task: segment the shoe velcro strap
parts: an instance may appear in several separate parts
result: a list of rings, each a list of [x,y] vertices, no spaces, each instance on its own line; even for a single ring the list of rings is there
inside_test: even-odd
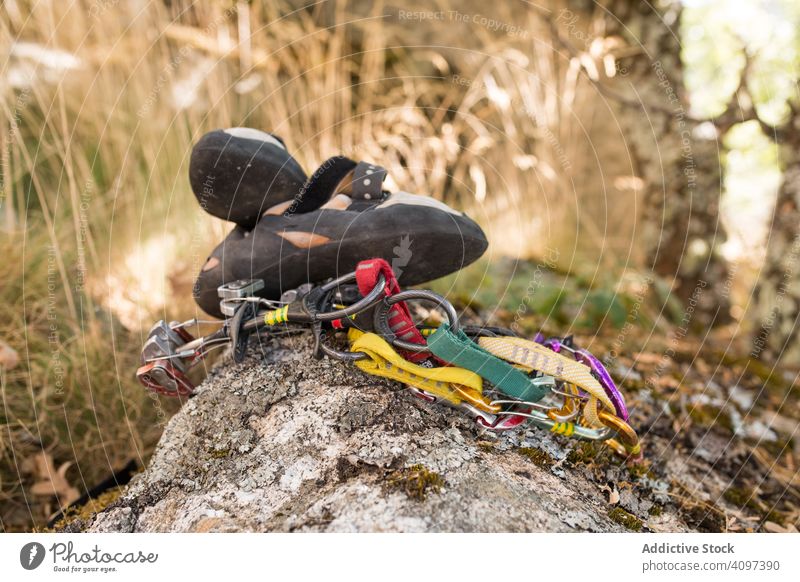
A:
[[[351,189],[353,190],[351,196],[354,200],[380,201],[383,196],[383,192],[382,185],[387,175],[386,168],[363,161],[357,164],[354,170]]]
[[[356,162],[343,156],[334,156],[323,163],[305,183],[293,201],[290,207],[285,211],[283,215],[303,214],[319,209],[338,191],[340,185],[357,166]]]

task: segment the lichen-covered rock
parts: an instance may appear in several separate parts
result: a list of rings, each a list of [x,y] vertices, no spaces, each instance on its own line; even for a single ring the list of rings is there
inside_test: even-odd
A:
[[[348,364],[311,358],[310,338],[306,335],[259,340],[241,365],[224,360],[169,423],[146,471],[137,475],[117,501],[86,522],[66,528],[99,531],[207,532],[252,531],[406,531],[625,531],[632,519],[618,520],[610,510],[621,505],[648,530],[687,531],[674,508],[653,513],[659,494],[658,484],[623,489],[623,495],[611,505],[607,473],[600,476],[571,451],[577,443],[533,428],[500,435],[485,431],[456,410],[420,401],[399,385],[367,376]],[[627,469],[611,456],[603,461],[620,482],[630,480]]]

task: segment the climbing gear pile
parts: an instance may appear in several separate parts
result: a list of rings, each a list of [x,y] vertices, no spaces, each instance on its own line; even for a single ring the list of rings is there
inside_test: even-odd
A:
[[[211,254],[199,275],[192,294],[203,311],[224,319],[220,328],[206,337],[193,338],[188,329],[200,323],[196,318],[182,323],[158,321],[149,332],[137,377],[148,389],[165,395],[190,396],[195,390],[188,373],[212,350],[230,345],[234,361],[243,362],[252,333],[281,333],[311,328],[315,341],[314,354],[348,362],[368,374],[401,382],[423,401],[444,403],[463,411],[486,430],[503,431],[530,424],[569,437],[606,442],[632,462],[642,460],[638,436],[629,424],[625,401],[601,361],[573,344],[571,337],[527,340],[504,328],[461,325],[455,308],[443,297],[429,290],[401,290],[400,283],[413,286],[455,272],[478,259],[489,245],[481,228],[465,214],[429,197],[384,190],[385,168],[335,155],[309,177],[288,151],[282,138],[250,127],[208,132],[193,149],[190,160],[190,184],[202,208],[213,216],[234,222],[236,226]],[[430,302],[445,313],[447,322],[437,326],[416,326],[408,306],[407,301]],[[347,349],[336,345],[346,337]]]
[[[532,341],[517,336],[513,331],[497,327],[461,325],[455,308],[444,297],[428,290],[401,290],[391,266],[384,260],[377,258],[359,262],[354,272],[318,285],[307,284],[283,294],[279,301],[257,296],[264,283],[259,280],[238,280],[218,287],[219,309],[226,317],[218,331],[196,339],[186,329],[198,323],[196,319],[181,323],[160,321],[150,330],[137,376],[148,389],[173,396],[192,395],[194,387],[186,374],[213,349],[230,345],[235,362],[244,361],[249,337],[254,333],[311,329],[315,340],[314,355],[349,362],[368,374],[404,383],[416,396],[428,402],[447,404],[462,411],[487,430],[503,431],[529,424],[567,437],[606,442],[631,463],[643,459],[638,437],[629,423],[625,400],[604,365],[589,352],[574,345],[571,337],[546,339],[538,334]],[[447,322],[437,326],[415,325],[407,301],[430,302],[445,313]],[[346,335],[346,348],[340,346],[342,335]]]

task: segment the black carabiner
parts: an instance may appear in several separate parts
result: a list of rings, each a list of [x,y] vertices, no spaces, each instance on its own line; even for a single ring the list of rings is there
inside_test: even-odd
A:
[[[377,333],[382,336],[394,346],[407,351],[417,353],[430,351],[426,344],[419,344],[400,340],[388,324],[388,314],[394,304],[407,300],[421,300],[435,303],[445,311],[451,329],[455,332],[459,329],[458,315],[453,305],[443,296],[428,290],[406,290],[384,298],[375,310],[374,321],[374,327]]]
[[[249,337],[251,330],[244,324],[256,317],[256,311],[255,304],[251,302],[244,302],[236,311],[230,321],[229,334],[231,343],[233,350],[233,361],[240,364],[245,358]]]

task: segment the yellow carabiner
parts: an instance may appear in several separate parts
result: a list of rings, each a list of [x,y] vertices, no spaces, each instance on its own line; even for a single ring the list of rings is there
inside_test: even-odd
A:
[[[628,423],[616,416],[605,411],[600,411],[598,414],[599,420],[617,433],[619,440],[610,438],[607,442],[619,455],[631,457],[636,460],[641,459],[642,451],[640,441],[637,433]]]
[[[569,395],[564,397],[564,401],[562,407],[559,409],[548,410],[546,413],[554,422],[564,422],[571,421],[576,415],[578,411],[578,407],[576,400],[579,396],[578,390],[573,384],[567,383],[564,385],[565,392]]]
[[[472,389],[456,384],[450,385],[462,396],[464,400],[482,411],[495,414],[502,410],[502,406],[492,404],[481,394]]]

